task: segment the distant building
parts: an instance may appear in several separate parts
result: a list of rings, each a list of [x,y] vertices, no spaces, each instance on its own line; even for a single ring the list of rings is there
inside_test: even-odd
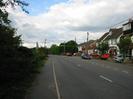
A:
[[[96,41],[94,40],[90,40],[90,41],[82,43],[78,45],[78,51],[82,53],[82,52],[87,53],[93,53],[96,47]]]

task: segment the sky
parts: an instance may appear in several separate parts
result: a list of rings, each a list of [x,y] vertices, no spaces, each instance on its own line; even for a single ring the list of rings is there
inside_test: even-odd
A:
[[[16,7],[16,9],[9,8],[7,9],[10,14],[9,15],[10,20],[12,21],[12,25],[16,28],[17,28],[17,35],[21,35],[22,41],[23,41],[23,45],[29,47],[34,47],[37,41],[41,47],[42,46],[43,46],[46,39],[46,44],[49,48],[52,44],[59,44],[63,42],[66,42],[70,40],[75,40],[76,37],[77,44],[78,43],[82,43],[86,41],[86,36],[88,31],[89,33],[89,40],[93,39],[97,39],[102,36],[105,32],[108,32],[111,27],[112,26],[124,20],[126,20],[132,17],[133,17],[133,9],[132,4],[133,6],[133,0],[27,0],[25,1],[29,3],[29,7],[25,7],[29,12],[29,14],[25,13],[18,7]]]

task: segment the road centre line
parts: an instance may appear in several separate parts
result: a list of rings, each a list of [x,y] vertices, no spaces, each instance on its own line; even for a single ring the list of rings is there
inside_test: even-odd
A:
[[[128,74],[128,71],[123,70],[122,72]]]
[[[55,66],[53,62],[53,73],[55,85],[57,94],[58,99],[61,99],[61,97],[58,85],[56,75],[55,70]]]
[[[99,77],[111,83],[113,82],[113,81],[106,77],[102,75],[99,76]]]

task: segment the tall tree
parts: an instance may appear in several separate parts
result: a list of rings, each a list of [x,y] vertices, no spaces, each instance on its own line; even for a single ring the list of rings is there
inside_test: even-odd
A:
[[[76,53],[78,51],[77,44],[75,41],[71,40],[67,42],[66,45],[66,52],[72,53]]]
[[[124,56],[125,57],[127,53],[128,49],[129,50],[132,43],[131,37],[129,36],[124,36],[126,37],[122,37],[120,40],[119,44],[118,45],[120,49],[120,51]]]
[[[20,36],[17,36],[16,33],[16,29],[14,28],[10,25],[11,22],[8,17],[8,12],[6,11],[6,7],[10,5],[13,7],[17,6],[17,5],[21,6],[22,10],[25,10],[24,7],[25,6],[29,5],[23,1],[23,2],[20,0],[0,0],[0,49],[1,47],[0,51],[1,57],[0,55],[1,60],[5,55],[6,58],[7,54],[9,57],[10,55],[13,56],[10,54],[15,54],[12,52],[15,52],[15,49],[19,47],[21,42]]]
[[[107,42],[102,42],[102,43],[98,45],[97,49],[101,52],[101,54],[107,53],[109,48],[109,46]]]
[[[50,49],[51,54],[55,54],[56,55],[60,54],[59,49],[59,47],[55,44],[53,44]]]
[[[66,52],[66,43],[64,42],[65,43],[60,43],[59,47],[59,51],[61,55],[62,54]]]

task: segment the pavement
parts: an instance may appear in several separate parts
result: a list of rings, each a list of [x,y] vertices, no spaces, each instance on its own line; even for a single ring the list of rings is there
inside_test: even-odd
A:
[[[62,56],[50,55],[48,60],[41,72],[41,73],[37,78],[31,89],[31,91],[27,94],[26,99],[133,99],[133,66],[124,64],[110,62],[108,61],[91,59],[93,60],[86,60],[79,58],[81,57]]]

